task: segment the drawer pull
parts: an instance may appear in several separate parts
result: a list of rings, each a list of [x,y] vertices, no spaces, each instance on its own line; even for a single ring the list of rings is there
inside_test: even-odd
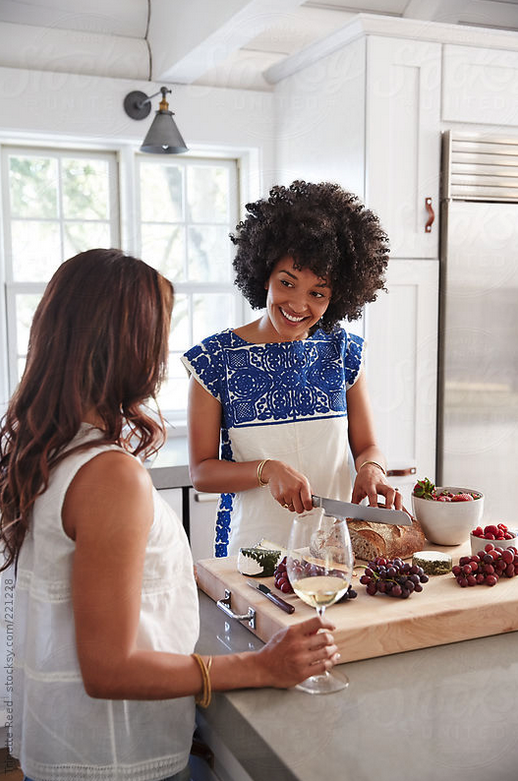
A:
[[[249,606],[247,614],[240,615],[233,612],[231,605],[231,592],[229,589],[225,589],[225,597],[216,602],[217,607],[230,617],[240,621],[247,621],[250,628],[255,630],[256,626],[256,610]]]

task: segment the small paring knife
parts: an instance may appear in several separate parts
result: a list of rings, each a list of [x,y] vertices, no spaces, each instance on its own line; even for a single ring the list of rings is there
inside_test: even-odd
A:
[[[403,526],[408,526],[412,524],[412,519],[407,513],[401,510],[395,510],[350,503],[312,495],[313,507],[322,507],[328,515],[341,519],[364,520],[377,523],[392,524]]]
[[[291,614],[295,611],[295,607],[272,592],[270,588],[264,584],[247,581],[248,586],[261,593],[274,604],[287,613]]]

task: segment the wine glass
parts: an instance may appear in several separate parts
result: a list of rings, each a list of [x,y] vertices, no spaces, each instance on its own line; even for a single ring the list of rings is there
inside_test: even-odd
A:
[[[318,615],[323,617],[327,606],[334,604],[345,594],[350,584],[354,565],[354,561],[349,533],[346,521],[325,515],[323,508],[316,508],[295,516],[293,521],[288,546],[286,566],[289,580],[297,596],[310,606],[315,607]],[[311,676],[297,685],[299,689],[312,694],[320,694],[336,692],[348,686],[349,681],[345,674],[335,671],[331,673],[327,672]]]

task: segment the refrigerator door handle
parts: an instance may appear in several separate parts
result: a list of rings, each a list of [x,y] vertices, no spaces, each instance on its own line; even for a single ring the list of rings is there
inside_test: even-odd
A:
[[[431,233],[432,229],[432,225],[435,219],[435,213],[432,206],[432,197],[425,197],[425,206],[429,216],[427,221],[425,225],[425,232]]]

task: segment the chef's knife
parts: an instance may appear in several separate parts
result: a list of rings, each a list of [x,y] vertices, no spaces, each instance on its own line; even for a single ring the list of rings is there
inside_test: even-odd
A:
[[[377,523],[394,524],[402,526],[412,525],[412,521],[409,515],[405,511],[373,507],[359,504],[355,504],[312,495],[313,507],[322,507],[328,515],[338,518],[344,519],[365,520]]]
[[[259,591],[274,604],[276,605],[284,611],[290,614],[295,611],[295,607],[273,593],[269,587],[261,583],[254,583],[247,580],[247,584],[252,588]]]

